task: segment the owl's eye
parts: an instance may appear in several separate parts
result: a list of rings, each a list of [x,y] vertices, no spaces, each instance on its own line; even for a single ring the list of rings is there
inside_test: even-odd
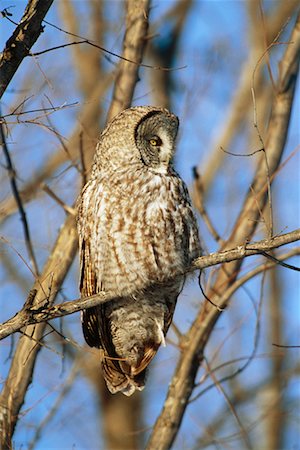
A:
[[[149,138],[149,142],[151,146],[156,147],[160,146],[162,143],[161,139],[157,136],[153,136],[150,140]]]

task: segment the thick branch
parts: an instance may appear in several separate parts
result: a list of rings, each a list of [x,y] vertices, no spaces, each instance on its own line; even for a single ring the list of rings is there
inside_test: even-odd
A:
[[[0,396],[0,449],[7,449],[11,448],[11,440],[18,417],[19,411],[23,404],[28,387],[31,381],[35,363],[38,352],[41,347],[37,343],[42,339],[46,323],[42,323],[35,326],[29,326],[24,330],[26,334],[21,337],[18,343],[11,365],[9,373]],[[32,291],[34,294],[27,302],[27,307],[33,302],[36,308],[42,302],[48,301],[48,305],[52,305],[62,283],[73,260],[77,247],[77,234],[75,228],[75,220],[73,216],[69,216],[62,228],[41,276],[35,283]]]
[[[126,1],[126,31],[124,39],[122,56],[128,60],[134,61],[138,64],[142,62],[143,55],[148,27],[149,0],[133,1]],[[122,60],[117,75],[111,105],[108,113],[107,120],[111,120],[114,116],[124,109],[130,107],[134,90],[138,79],[138,71],[136,65],[128,61]]]
[[[49,321],[49,320],[67,315],[110,301],[113,297],[108,294],[102,292],[96,295],[51,306],[47,304],[40,307],[25,304],[22,310],[13,317],[1,325],[0,330],[0,340],[19,330],[26,325]],[[300,240],[300,229],[294,231],[274,238],[270,240],[263,240],[221,252],[218,252],[196,259],[191,267],[188,271],[193,271],[198,269],[202,269],[225,262],[229,262],[242,259],[247,256],[256,255],[293,242]],[[45,298],[42,303],[46,302]]]
[[[1,98],[23,59],[28,55],[31,48],[34,44],[43,30],[42,22],[54,0],[30,0],[28,3],[23,16],[20,22],[7,42],[0,59],[0,98]]]

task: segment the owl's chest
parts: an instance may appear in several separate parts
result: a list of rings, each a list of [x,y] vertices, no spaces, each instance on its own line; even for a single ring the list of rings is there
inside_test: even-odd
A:
[[[101,196],[97,198],[94,213],[97,216],[93,228],[99,242],[138,242],[155,237],[161,239],[184,231],[186,210],[190,207],[182,181],[178,176],[166,177],[157,174],[146,174],[142,176],[131,176],[127,173],[123,176],[110,178],[109,182],[102,184]]]
[[[178,188],[175,184],[158,175],[141,180],[133,180],[127,184],[118,186],[115,192],[115,196],[113,201],[107,208],[107,219],[110,223],[117,219],[119,223],[121,217],[124,222],[129,222],[138,225],[147,226],[150,222],[152,226],[157,221],[166,220],[169,214],[176,215],[180,208],[183,200]]]

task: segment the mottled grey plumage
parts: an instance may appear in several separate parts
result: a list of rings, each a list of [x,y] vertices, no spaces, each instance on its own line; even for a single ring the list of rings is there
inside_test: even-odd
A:
[[[197,227],[186,186],[172,167],[178,124],[178,118],[164,109],[146,106],[127,109],[114,118],[102,133],[96,151],[92,174],[78,201],[78,224],[81,270],[80,288],[82,296],[89,296],[104,290],[115,297],[111,302],[83,311],[82,319],[83,332],[88,345],[103,349],[102,369],[108,388],[113,393],[120,391],[129,396],[137,389],[143,389],[146,369],[164,339],[171,322],[177,298],[182,288],[184,280],[183,272],[200,253]]]

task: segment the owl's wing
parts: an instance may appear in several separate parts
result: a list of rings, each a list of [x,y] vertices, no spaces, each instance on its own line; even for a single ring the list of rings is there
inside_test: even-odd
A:
[[[91,248],[91,235],[89,211],[90,205],[85,203],[86,188],[82,194],[78,202],[77,208],[78,210],[78,219],[77,221],[79,237],[80,272],[80,284],[79,286],[82,297],[87,297],[97,293],[97,279],[92,259]],[[93,307],[83,311],[81,316],[83,332],[86,342],[93,347],[100,347],[98,312],[98,307]]]
[[[82,297],[90,296],[96,294],[96,278],[91,259],[90,248],[90,243],[88,239],[80,238],[80,289]],[[98,314],[98,307],[93,307],[82,311],[82,317],[81,315],[83,332],[86,342],[93,347],[100,347]]]

